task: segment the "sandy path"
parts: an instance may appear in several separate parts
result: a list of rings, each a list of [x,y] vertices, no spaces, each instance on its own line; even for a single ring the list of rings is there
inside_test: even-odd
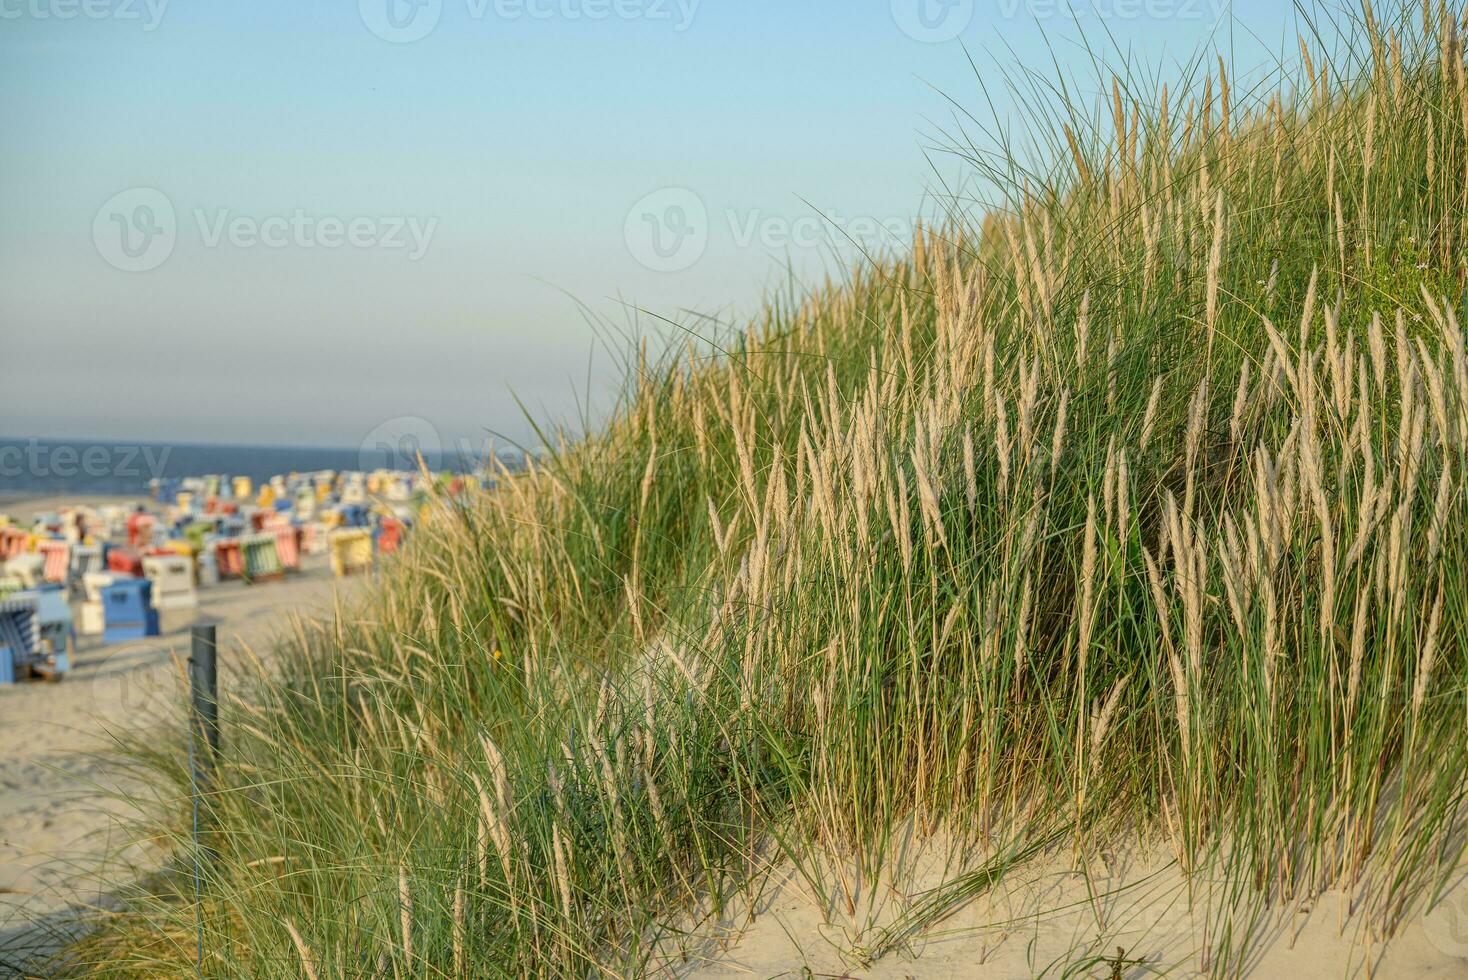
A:
[[[343,600],[363,587],[365,578],[334,580],[324,556],[303,556],[303,571],[280,582],[249,586],[233,581],[200,592],[198,609],[164,612],[160,637],[106,647],[99,637],[78,637],[71,674],[60,684],[26,683],[0,687],[0,977],[34,952],[53,947],[76,906],[106,901],[98,875],[104,858],[118,855],[126,841],[115,820],[125,809],[107,795],[126,786],[125,777],[104,759],[109,734],[168,715],[178,692],[173,658],[187,658],[190,625],[211,620],[219,625],[221,685],[228,689],[232,669],[242,661],[241,643],[266,656],[272,635],[289,625],[291,614],[328,614],[339,595]],[[14,517],[55,507],[55,500],[0,506]],[[145,865],[157,857],[133,850],[126,856]]]

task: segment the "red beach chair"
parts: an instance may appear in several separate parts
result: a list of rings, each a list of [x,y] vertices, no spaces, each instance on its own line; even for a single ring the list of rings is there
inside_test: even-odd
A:
[[[67,581],[70,562],[70,546],[67,542],[59,540],[42,540],[37,543],[37,551],[46,560],[43,569],[43,580],[52,583],[63,583]]]
[[[135,548],[118,546],[109,549],[107,555],[107,566],[109,571],[140,578],[143,574],[141,552]]]
[[[241,578],[244,573],[244,564],[239,539],[221,539],[215,543],[216,553],[216,565],[219,578]]]

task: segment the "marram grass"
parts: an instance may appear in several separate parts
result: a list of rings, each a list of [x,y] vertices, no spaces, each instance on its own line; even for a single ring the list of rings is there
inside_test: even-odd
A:
[[[677,967],[675,936],[759,889],[762,869],[822,853],[873,870],[900,825],[953,836],[1007,860],[936,891],[864,947],[878,958],[1037,853],[1086,855],[1131,840],[1161,841],[1183,868],[1222,873],[1243,904],[1283,905],[1344,887],[1359,896],[1342,941],[1384,941],[1424,907],[1463,856],[1468,718],[1468,539],[1464,536],[1468,358],[1461,318],[1468,191],[1468,82],[1458,10],[1415,5],[1347,20],[1333,52],[1303,44],[1300,76],[1274,92],[1235,93],[1221,70],[1178,97],[1116,81],[1104,113],[1054,122],[1052,163],[1042,168],[974,156],[1006,190],[1006,207],[919,233],[907,254],[872,258],[839,284],[772,306],[715,354],[700,345],[637,363],[614,420],[467,501],[439,501],[400,564],[366,603],[286,644],[278,669],[226,706],[224,767],[207,811],[217,852],[201,897],[152,888],[69,955],[72,971],[101,976],[192,976],[200,923],[206,976],[621,976]],[[1247,960],[1249,932],[1221,933],[1203,967],[1230,976]],[[177,751],[139,750],[140,761],[180,798],[188,783]],[[170,806],[152,828],[189,855],[181,807]],[[854,902],[849,880],[821,877],[836,905]]]

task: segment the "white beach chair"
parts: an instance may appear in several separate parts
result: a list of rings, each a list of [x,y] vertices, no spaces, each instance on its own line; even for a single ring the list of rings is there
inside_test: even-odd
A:
[[[46,559],[44,555],[33,553],[26,553],[12,557],[5,562],[3,567],[6,575],[18,578],[26,589],[34,589],[40,586],[44,581],[44,574]]]
[[[143,558],[144,575],[152,581],[152,606],[159,610],[195,607],[198,601],[193,574],[192,559],[181,555],[173,556],[147,556]]]

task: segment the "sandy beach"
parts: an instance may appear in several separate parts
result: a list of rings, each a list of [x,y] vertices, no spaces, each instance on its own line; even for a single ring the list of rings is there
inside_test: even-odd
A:
[[[177,666],[188,656],[190,626],[203,622],[218,623],[222,687],[227,691],[248,649],[267,658],[272,638],[296,616],[327,615],[335,602],[361,589],[367,578],[334,579],[325,556],[303,556],[302,571],[281,581],[250,586],[234,580],[199,592],[198,608],[163,612],[160,637],[106,646],[98,636],[77,636],[72,670],[61,683],[26,682],[0,688],[0,868],[0,976],[57,945],[77,908],[107,904],[99,873],[104,862],[133,861],[142,872],[159,860],[158,853],[129,846],[117,819],[128,815],[116,795],[129,789],[125,776],[105,761],[113,734],[169,715],[179,694]],[[123,503],[127,498],[71,498],[0,499],[0,511],[20,521],[65,504]]]

